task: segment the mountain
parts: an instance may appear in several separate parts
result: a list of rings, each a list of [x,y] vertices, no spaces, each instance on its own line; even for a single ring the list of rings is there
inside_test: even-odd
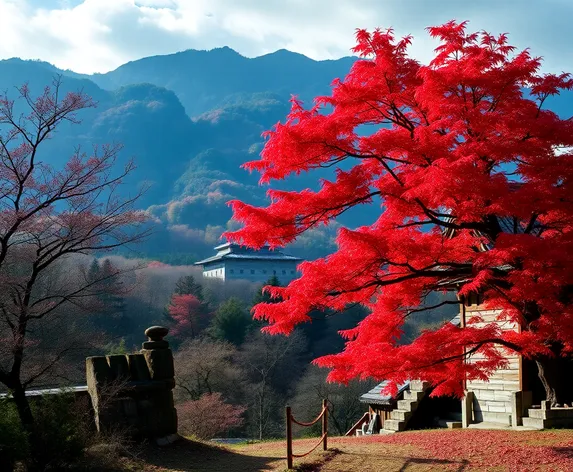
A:
[[[15,59],[0,61],[0,90],[7,90],[13,96],[14,86],[28,82],[32,91],[39,92],[52,82],[55,74],[63,75],[63,91],[81,89],[98,101],[98,107],[81,113],[82,124],[62,126],[55,137],[45,145],[43,158],[57,164],[64,162],[78,144],[89,150],[94,143],[123,142],[122,160],[134,156],[137,168],[124,187],[124,191],[131,193],[144,183],[152,185],[139,204],[153,215],[154,236],[139,249],[145,254],[165,259],[175,254],[184,254],[187,262],[210,254],[221,233],[234,224],[226,202],[235,198],[254,204],[265,204],[267,188],[258,186],[258,175],[251,175],[240,167],[244,162],[256,159],[264,143],[260,134],[285,118],[290,108],[289,99],[293,93],[309,105],[315,96],[328,94],[333,79],[345,77],[356,58],[348,57],[332,61],[315,61],[302,55],[283,50],[250,59],[226,47],[207,51],[191,50],[169,55],[150,57],[128,63],[106,74],[83,75],[61,70],[46,62]],[[337,224],[308,232],[289,251],[304,257],[317,257],[332,250],[335,231],[339,224],[352,227],[372,222],[380,211],[374,205],[354,209],[341,216]],[[322,169],[276,183],[275,187],[286,189],[316,188],[319,178],[332,178],[334,169]],[[573,115],[573,91],[549,98],[546,105],[565,118]],[[371,126],[363,132],[373,132]]]
[[[124,190],[131,194],[142,184],[152,184],[139,204],[154,216],[154,236],[139,250],[161,258],[173,253],[186,253],[199,257],[209,254],[223,230],[231,225],[231,212],[225,202],[236,197],[254,204],[264,204],[266,189],[258,186],[258,177],[239,168],[246,160],[255,160],[263,145],[261,134],[286,117],[290,107],[289,100],[292,93],[310,102],[314,96],[328,93],[332,79],[345,76],[355,58],[346,58],[336,61],[314,61],[299,54],[282,51],[252,59],[245,58],[227,47],[209,51],[187,51],[166,56],[151,57],[128,63],[109,73],[90,76],[60,70],[46,62],[15,59],[0,61],[0,89],[8,91],[13,98],[14,87],[27,82],[33,92],[38,93],[59,74],[63,75],[62,92],[81,89],[99,103],[97,109],[84,110],[80,115],[81,125],[62,125],[55,137],[45,145],[43,157],[56,165],[65,161],[77,145],[89,150],[94,143],[121,142],[124,146],[121,163],[134,156],[137,168],[127,181]],[[311,238],[303,238],[298,248],[302,256],[314,257],[332,246],[333,230],[320,230]],[[297,179],[297,188],[316,186],[316,175],[305,179]],[[284,188],[293,187],[294,183],[288,180],[280,184]],[[321,172],[322,177],[332,176],[332,170]]]
[[[346,75],[356,58],[348,57],[337,60],[315,61],[303,55],[284,50],[254,58],[246,58],[228,47],[224,47],[207,51],[190,50],[168,55],[149,57],[125,64],[113,71],[103,74],[95,74],[89,78],[103,89],[112,90],[125,85],[147,82],[164,87],[175,92],[189,115],[193,117],[235,101],[249,99],[248,97],[263,92],[274,94],[284,100],[288,100],[292,94],[296,94],[303,100],[310,103],[315,96],[328,93],[329,86],[333,79]]]

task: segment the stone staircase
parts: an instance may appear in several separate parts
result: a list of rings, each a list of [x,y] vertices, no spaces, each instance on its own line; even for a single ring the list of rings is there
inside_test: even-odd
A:
[[[523,417],[522,422],[524,427],[539,429],[567,427],[571,427],[573,424],[573,408],[549,408],[542,403],[542,408],[528,408],[528,417]]]
[[[411,382],[408,390],[404,391],[402,400],[397,400],[397,408],[391,411],[390,418],[384,421],[384,429],[380,431],[382,434],[390,432],[397,432],[405,430],[408,422],[418,407],[419,404],[426,394],[429,384],[426,382],[416,380]]]

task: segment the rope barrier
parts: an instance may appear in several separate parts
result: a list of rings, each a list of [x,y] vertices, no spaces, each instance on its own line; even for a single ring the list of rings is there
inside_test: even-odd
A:
[[[327,433],[324,433],[321,437],[319,441],[311,450],[306,453],[302,454],[292,454],[293,457],[297,458],[301,458],[306,456],[313,452],[319,445],[323,443],[324,438],[325,438]]]
[[[312,421],[308,423],[301,422],[297,421],[291,414],[291,420],[296,424],[304,427],[308,427],[314,425],[317,421],[321,419],[327,409],[323,408],[320,414]]]
[[[287,469],[293,469],[293,458],[301,458],[306,456],[313,452],[321,443],[325,452],[327,449],[328,413],[327,402],[325,398],[322,403],[322,409],[319,415],[312,421],[307,423],[298,421],[293,417],[290,406],[285,407],[286,419],[287,456]],[[317,423],[322,418],[322,435],[318,443],[307,452],[303,454],[293,454],[292,433],[292,423],[305,427],[311,426]]]

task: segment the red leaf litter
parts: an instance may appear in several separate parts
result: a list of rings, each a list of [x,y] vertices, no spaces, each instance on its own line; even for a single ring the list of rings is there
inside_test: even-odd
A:
[[[464,470],[501,470],[513,472],[521,472],[534,471],[569,472],[573,471],[573,436],[570,431],[519,432],[482,430],[466,430],[462,431],[442,431],[401,433],[392,435],[355,438],[359,441],[367,441],[391,444],[409,445],[418,448],[419,456],[453,462],[443,464],[444,470],[459,470],[460,465],[466,464]]]

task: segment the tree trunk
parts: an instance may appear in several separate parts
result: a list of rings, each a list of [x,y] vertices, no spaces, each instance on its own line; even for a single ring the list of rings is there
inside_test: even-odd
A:
[[[565,366],[559,347],[555,346],[552,349],[554,353],[554,357],[543,356],[535,360],[537,366],[539,378],[545,390],[545,399],[551,402],[551,406],[561,405],[568,400],[567,397],[566,386],[563,382],[564,373],[561,371]]]
[[[25,390],[22,386],[18,386],[12,390],[13,397],[19,416],[22,425],[26,433],[30,434],[34,429],[34,420],[28,399],[26,398]]]
[[[35,422],[25,390],[20,384],[12,390],[13,399],[17,409],[20,421],[28,439],[28,443],[30,448],[30,454],[27,466],[27,471],[32,472],[39,471],[43,469],[40,463],[37,459],[40,454],[41,456],[41,446],[38,440],[35,427]]]

